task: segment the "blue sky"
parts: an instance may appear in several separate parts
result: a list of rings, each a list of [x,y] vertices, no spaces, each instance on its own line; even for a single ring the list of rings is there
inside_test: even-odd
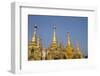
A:
[[[42,40],[43,47],[47,47],[46,48],[50,45],[52,40],[53,27],[55,24],[56,28],[56,34],[58,42],[62,42],[64,45],[65,47],[67,38],[67,32],[70,32],[71,40],[72,43],[74,47],[76,46],[76,42],[78,42],[82,52],[83,53],[86,55],[88,55],[88,17],[68,16],[53,16],[37,15],[28,15],[28,39],[29,43],[31,41],[34,29],[33,28],[35,24],[37,25],[39,29],[38,28],[38,33],[37,33],[40,37]]]

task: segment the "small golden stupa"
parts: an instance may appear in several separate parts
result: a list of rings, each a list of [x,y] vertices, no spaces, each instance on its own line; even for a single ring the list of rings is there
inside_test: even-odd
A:
[[[77,42],[75,51],[74,52],[74,58],[76,59],[83,58],[83,56],[80,49],[78,42]]]

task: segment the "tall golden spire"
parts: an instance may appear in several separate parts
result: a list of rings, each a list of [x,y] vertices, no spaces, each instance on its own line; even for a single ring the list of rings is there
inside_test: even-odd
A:
[[[37,25],[35,25],[34,28],[33,37],[32,38],[32,42],[36,42],[36,38],[38,37],[36,37]]]
[[[71,33],[67,32],[67,45],[65,46],[71,46],[70,34]]]
[[[68,59],[72,59],[73,57],[73,49],[70,38],[70,33],[68,31],[67,35],[67,39],[66,48],[66,58]]]
[[[55,42],[53,43],[57,42],[56,37],[56,26],[54,26],[53,31],[54,29],[53,33],[53,37],[52,42]]]
[[[33,47],[37,46],[37,35],[36,37],[37,29],[37,25],[34,25],[34,30],[32,40]]]
[[[54,26],[53,29],[53,33],[52,44],[51,46],[55,48],[57,47],[57,43],[56,32],[56,26]]]

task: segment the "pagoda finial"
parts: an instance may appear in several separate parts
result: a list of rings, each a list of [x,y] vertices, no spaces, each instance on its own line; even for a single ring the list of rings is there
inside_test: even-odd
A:
[[[67,32],[67,46],[71,46],[70,36],[70,32]]]
[[[56,42],[56,26],[54,26],[53,29],[54,29],[53,34],[53,40],[51,41]]]
[[[37,29],[37,25],[35,23],[34,28],[34,30],[32,40],[32,42],[36,42],[36,35]]]
[[[53,27],[54,31],[56,28],[55,24]]]
[[[53,26],[53,35],[52,42],[52,46],[57,47],[57,43],[56,32],[56,26]]]

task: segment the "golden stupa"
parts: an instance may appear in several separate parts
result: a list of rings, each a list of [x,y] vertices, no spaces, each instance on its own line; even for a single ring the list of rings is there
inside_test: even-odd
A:
[[[64,48],[62,48],[63,46],[61,43],[60,47],[57,41],[56,32],[56,26],[54,26],[53,31],[52,41],[50,47],[46,50],[48,51],[47,56],[47,60],[58,59],[63,59],[64,55],[63,50],[64,52]]]
[[[80,49],[78,42],[77,42],[75,51],[74,52],[74,58],[76,59],[79,58],[77,59],[82,58],[83,58],[83,56]]]
[[[28,60],[41,60],[42,58],[42,46],[39,36],[38,38],[36,34],[37,32],[37,26],[35,24],[34,29],[32,40],[29,44],[28,47]]]
[[[67,39],[65,51],[66,51],[66,55],[65,53],[67,59],[72,59],[73,57],[73,49],[74,51],[70,38],[70,33],[68,31],[67,35]]]

